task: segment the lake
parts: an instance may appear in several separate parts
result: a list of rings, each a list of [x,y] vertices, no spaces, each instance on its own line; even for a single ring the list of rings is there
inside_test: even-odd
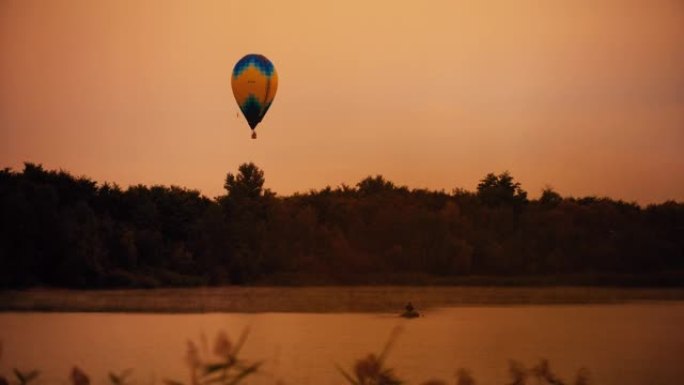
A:
[[[397,327],[401,329],[389,353],[387,364],[410,385],[438,377],[453,385],[456,369],[468,368],[479,385],[509,383],[508,364],[510,358],[532,367],[542,358],[548,359],[554,372],[571,384],[578,370],[584,366],[589,370],[591,383],[609,385],[678,384],[684,382],[684,301],[612,303],[611,304],[509,305],[457,306],[427,309],[421,318],[406,320],[387,312],[271,312],[243,313],[159,314],[138,313],[8,312],[0,313],[0,339],[3,345],[0,372],[9,377],[12,367],[41,370],[40,384],[65,383],[72,366],[77,365],[89,374],[94,384],[106,384],[108,372],[134,368],[131,380],[137,384],[161,384],[163,379],[189,380],[184,357],[188,340],[194,340],[201,348],[203,336],[212,345],[217,332],[224,329],[234,342],[246,327],[250,330],[240,357],[253,361],[265,361],[260,373],[249,378],[247,384],[344,384],[345,380],[336,369],[336,364],[351,370],[355,360],[372,353],[379,353]]]

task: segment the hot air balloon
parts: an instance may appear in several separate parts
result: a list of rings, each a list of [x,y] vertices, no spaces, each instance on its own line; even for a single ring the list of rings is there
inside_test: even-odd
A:
[[[234,67],[231,80],[232,89],[235,98],[252,131],[252,139],[256,138],[255,128],[262,120],[272,103],[277,90],[278,80],[277,74],[273,65],[265,56],[258,54],[248,54],[239,60]]]

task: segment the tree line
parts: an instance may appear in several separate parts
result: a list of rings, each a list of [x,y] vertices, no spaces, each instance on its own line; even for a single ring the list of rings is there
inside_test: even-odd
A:
[[[178,286],[274,283],[298,284],[447,283],[530,283],[520,277],[533,277],[542,282],[672,285],[684,283],[684,204],[671,201],[644,207],[614,199],[593,197],[565,197],[547,187],[538,199],[531,199],[509,172],[485,175],[474,192],[459,189],[450,193],[398,186],[381,176],[369,176],[354,186],[343,185],[281,197],[264,188],[264,171],[251,163],[241,165],[236,173],[228,173],[225,180],[226,194],[210,200],[197,191],[178,187],[136,185],[123,189],[112,183],[99,184],[89,178],[72,176],[68,172],[47,170],[36,164],[26,163],[21,173],[7,168],[0,172],[0,288],[43,286],[85,288]]]

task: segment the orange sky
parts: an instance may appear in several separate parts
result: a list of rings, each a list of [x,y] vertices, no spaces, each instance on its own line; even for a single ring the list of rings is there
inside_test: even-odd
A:
[[[645,203],[684,198],[684,4],[681,0],[507,1],[279,1],[0,0],[0,166],[20,169],[25,160],[126,186],[137,183],[175,185],[197,188],[210,197],[223,193],[224,174],[251,160],[266,171],[267,186],[280,194],[356,182],[369,174],[381,174],[398,184],[450,191],[458,186],[472,191],[486,173],[508,170],[534,198],[547,183],[566,196],[598,195]],[[276,66],[280,83],[273,106],[257,130],[260,139],[251,141],[249,127],[240,115],[230,89],[230,72],[235,62],[246,53],[264,53]]]

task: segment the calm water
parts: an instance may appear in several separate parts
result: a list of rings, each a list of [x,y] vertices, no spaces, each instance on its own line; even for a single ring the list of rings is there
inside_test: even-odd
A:
[[[90,374],[94,384],[105,384],[107,371],[134,368],[133,380],[138,384],[160,383],[165,378],[188,380],[184,359],[187,339],[200,341],[203,333],[211,343],[217,331],[224,330],[235,340],[246,326],[251,330],[242,355],[246,359],[266,361],[262,374],[250,380],[248,384],[275,384],[279,379],[285,384],[344,384],[335,367],[336,363],[350,369],[355,359],[381,350],[395,327],[401,325],[402,331],[390,353],[388,363],[400,377],[415,385],[432,378],[440,378],[454,384],[454,373],[460,367],[469,368],[479,385],[507,383],[508,377],[508,359],[514,359],[531,366],[543,357],[549,359],[552,369],[570,383],[580,366],[590,369],[592,383],[609,385],[684,384],[684,302],[619,305],[460,307],[429,310],[422,319],[404,320],[390,314],[357,313],[353,314],[279,313],[236,314],[172,314],[40,313],[0,313],[0,338],[3,344],[0,372],[8,376],[13,366],[25,369],[38,368],[42,370],[41,383],[65,383],[71,366],[78,365]]]

